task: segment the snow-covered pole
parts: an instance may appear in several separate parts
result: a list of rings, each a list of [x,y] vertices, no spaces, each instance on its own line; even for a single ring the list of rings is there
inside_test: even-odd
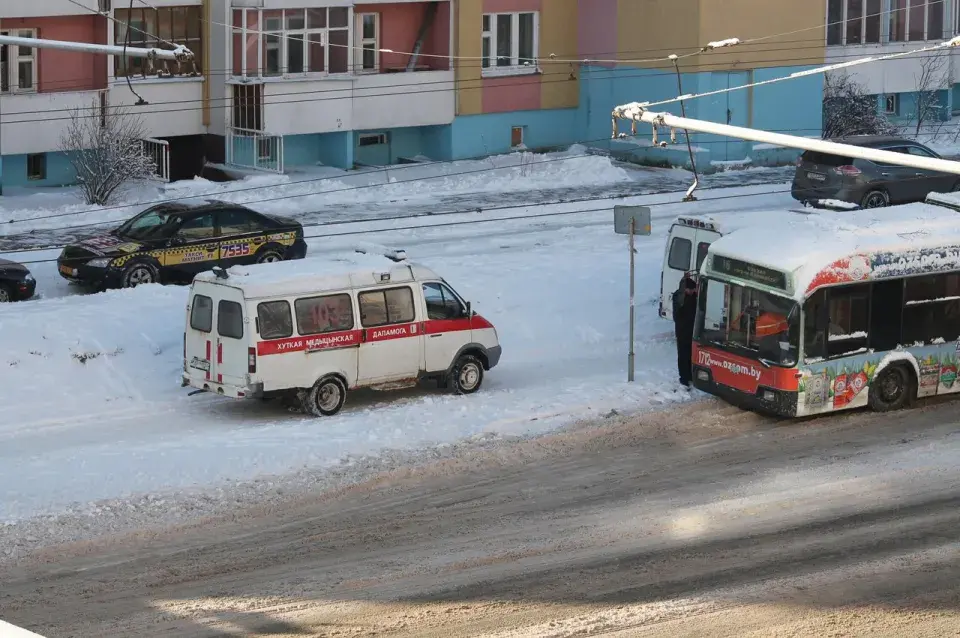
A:
[[[0,36],[0,45],[6,45],[42,49],[56,49],[76,52],[102,54],[120,56],[125,55],[131,58],[146,58],[154,60],[166,60],[182,63],[194,60],[194,54],[186,46],[178,45],[172,49],[125,47],[118,45],[112,45],[30,38],[7,36]]]
[[[618,119],[630,120],[634,124],[638,121],[648,123],[655,127],[681,128],[710,134],[811,151],[927,170],[960,175],[960,162],[949,160],[918,156],[811,138],[775,133],[756,129],[734,126],[695,119],[679,117],[663,112],[646,111],[641,105],[632,104],[615,108],[613,112],[614,123]]]

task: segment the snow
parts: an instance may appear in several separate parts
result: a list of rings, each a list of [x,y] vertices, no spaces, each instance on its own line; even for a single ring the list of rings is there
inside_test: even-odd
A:
[[[429,200],[439,195],[498,193],[546,188],[611,185],[636,181],[636,174],[616,165],[611,159],[591,153],[584,146],[575,145],[561,152],[541,154],[521,152],[475,160],[451,162],[427,162],[353,171],[346,171],[323,166],[287,175],[248,175],[239,181],[219,183],[200,178],[159,187],[154,184],[144,184],[132,188],[113,206],[90,206],[84,203],[75,188],[45,189],[42,194],[4,195],[0,200],[0,234],[9,235],[36,229],[54,229],[120,222],[139,212],[147,205],[176,198],[213,198],[248,205],[263,212],[283,215],[317,213],[335,217],[337,204],[365,202],[380,204],[398,199]]]
[[[915,203],[878,209],[844,211],[841,215],[818,215],[798,216],[792,219],[771,219],[761,227],[743,228],[723,236],[711,245],[710,252],[736,258],[792,274],[794,282],[793,296],[801,300],[810,283],[826,268],[840,268],[834,264],[840,260],[849,258],[848,275],[853,281],[867,278],[872,271],[868,256],[880,252],[893,252],[953,246],[960,246],[960,214],[949,208],[923,203]],[[880,276],[903,269],[902,263],[872,265],[873,276]],[[960,253],[953,251],[940,259],[960,267]]]

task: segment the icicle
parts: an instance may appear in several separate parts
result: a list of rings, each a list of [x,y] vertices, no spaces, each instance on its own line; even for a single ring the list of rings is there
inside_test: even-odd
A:
[[[658,146],[658,129],[657,125],[653,125],[652,130],[652,142],[653,146]]]
[[[634,120],[631,120],[631,136],[636,136],[637,134],[637,122],[634,118]]]
[[[612,134],[611,139],[617,139],[618,135],[618,128],[617,117],[613,116],[611,120],[612,126]]]
[[[671,127],[670,132],[670,138],[671,144],[675,144],[677,143],[676,134],[676,129]]]

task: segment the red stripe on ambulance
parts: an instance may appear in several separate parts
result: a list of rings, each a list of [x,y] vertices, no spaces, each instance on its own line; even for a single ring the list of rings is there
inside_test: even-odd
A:
[[[323,350],[359,346],[361,334],[361,330],[355,330],[304,337],[296,337],[262,341],[257,344],[257,352],[258,356],[281,354],[290,352]]]

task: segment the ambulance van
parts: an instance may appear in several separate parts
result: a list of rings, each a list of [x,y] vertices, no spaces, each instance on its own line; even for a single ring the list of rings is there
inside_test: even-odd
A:
[[[411,386],[430,378],[460,394],[472,394],[480,388],[485,373],[497,365],[502,352],[495,326],[478,314],[440,275],[421,265],[407,261],[404,254],[377,255],[355,252],[336,258],[310,259],[217,269],[195,276],[187,303],[182,386],[235,398],[285,398],[295,400],[305,413],[326,417],[340,412],[348,391],[359,388],[392,389]]]

